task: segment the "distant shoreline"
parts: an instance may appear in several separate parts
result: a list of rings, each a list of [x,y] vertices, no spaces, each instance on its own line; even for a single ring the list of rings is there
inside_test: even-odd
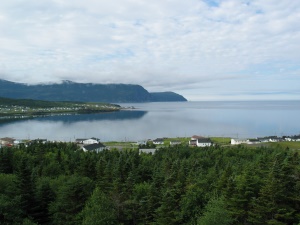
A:
[[[28,113],[26,112],[21,112],[23,113],[18,112],[14,113],[15,112],[9,113],[0,113],[0,119],[10,119],[27,118],[43,116],[48,116],[67,115],[74,115],[87,114],[102,113],[106,113],[119,111],[122,109],[108,109],[106,110],[103,109],[99,110],[86,110],[68,111],[63,111],[49,112],[45,111],[33,112]]]

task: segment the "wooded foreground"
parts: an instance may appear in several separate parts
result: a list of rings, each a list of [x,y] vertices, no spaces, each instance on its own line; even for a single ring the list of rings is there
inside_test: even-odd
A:
[[[274,147],[249,148],[244,146],[232,147],[221,147],[217,146],[201,149],[182,146],[163,148],[157,151],[154,155],[148,154],[139,154],[137,150],[126,151],[108,150],[98,153],[81,151],[75,144],[67,143],[36,143],[27,147],[23,146],[16,148],[0,148],[0,224],[82,224],[86,225],[101,224],[124,224],[128,225],[143,224],[169,225],[176,224],[215,225],[240,224],[300,224],[300,162],[299,151]]]

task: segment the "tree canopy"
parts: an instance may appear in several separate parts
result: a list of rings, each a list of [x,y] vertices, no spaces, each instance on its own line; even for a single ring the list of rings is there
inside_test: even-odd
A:
[[[0,224],[122,224],[126,225],[151,224],[188,224],[192,225],[227,224],[300,224],[300,157],[298,150],[284,149],[280,147],[261,147],[257,148],[241,147],[225,147],[216,146],[201,148],[195,148],[184,146],[161,148],[153,154],[140,153],[136,150],[106,150],[98,153],[94,152],[84,152],[72,143],[33,143],[27,147],[23,146],[0,149]]]

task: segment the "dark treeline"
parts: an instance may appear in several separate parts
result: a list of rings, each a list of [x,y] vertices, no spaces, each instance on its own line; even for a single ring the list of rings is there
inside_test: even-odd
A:
[[[69,143],[50,143],[44,144],[36,143],[27,147],[23,146],[16,148],[0,148],[0,224],[25,224],[29,225],[38,224],[82,224],[86,225],[101,224],[122,224],[126,225],[145,224],[165,225],[180,224],[211,225],[242,224],[268,224],[279,225],[283,224],[298,225],[300,221],[300,162],[299,151],[277,148],[217,147],[204,148],[172,147],[158,150],[154,155],[148,154],[140,154],[136,151],[120,151],[114,150],[98,153],[81,151],[76,145]]]

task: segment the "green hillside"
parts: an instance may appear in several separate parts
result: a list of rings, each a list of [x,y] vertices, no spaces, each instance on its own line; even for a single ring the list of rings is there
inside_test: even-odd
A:
[[[68,81],[65,81],[59,84],[47,84],[29,85],[2,80],[0,80],[0,96],[2,97],[20,99],[31,99],[53,101],[65,101],[98,102],[112,102],[116,103],[135,102],[167,101],[186,101],[185,98],[177,94],[168,92],[166,93],[154,93],[153,95],[141,86],[132,84],[103,84],[81,83],[76,83]]]

